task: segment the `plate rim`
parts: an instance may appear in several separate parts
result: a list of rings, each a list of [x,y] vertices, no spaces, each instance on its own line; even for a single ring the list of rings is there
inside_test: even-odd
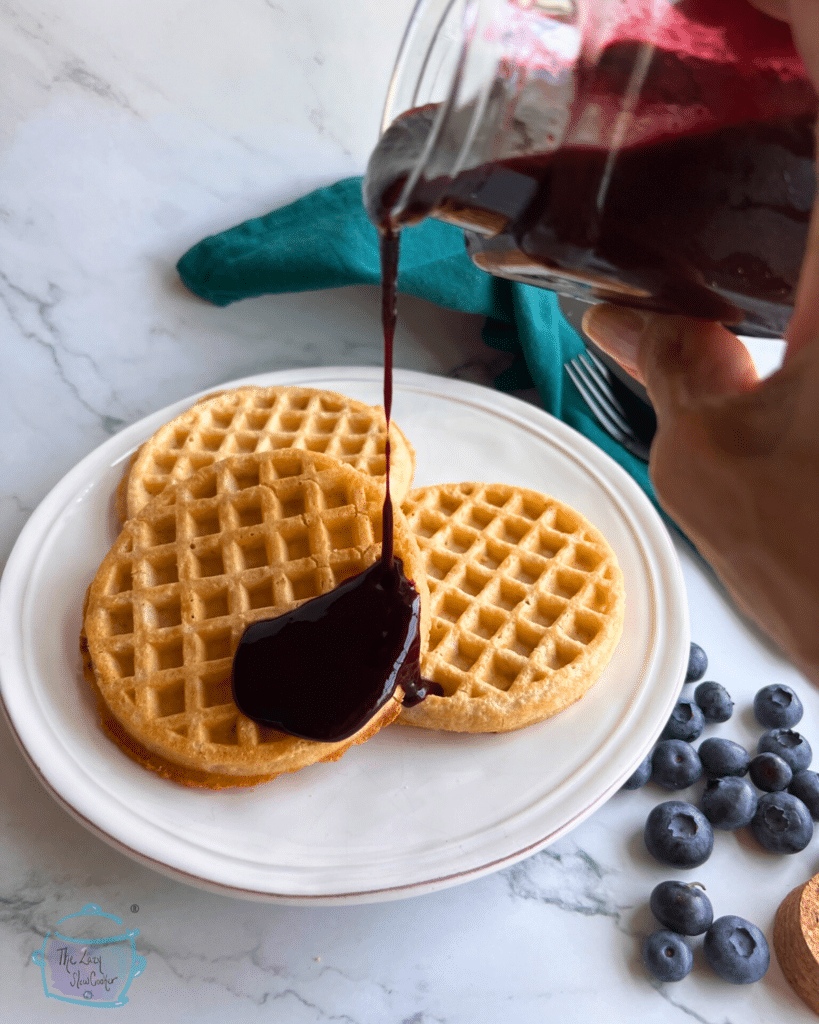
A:
[[[46,791],[81,825],[127,856],[163,874],[197,887],[237,897],[286,904],[329,905],[385,901],[430,892],[489,874],[532,855],[575,827],[597,809],[618,789],[654,743],[655,734],[636,751],[628,771],[622,770],[603,791],[559,826],[509,853],[437,877],[363,890],[313,894],[264,891],[212,880],[158,860],[111,834],[76,808],[57,790],[29,749],[8,705],[6,675],[13,667],[15,652],[24,669],[23,646],[10,635],[17,622],[23,627],[23,610],[30,579],[23,579],[21,591],[18,563],[34,565],[29,540],[49,531],[77,497],[76,481],[86,479],[89,468],[100,462],[111,468],[127,460],[144,437],[197,400],[218,388],[210,387],[146,415],[95,447],[52,487],[29,518],[17,538],[0,581],[0,706],[19,749]],[[411,370],[395,369],[394,388],[425,390],[443,398],[484,399],[478,404],[504,409],[517,424],[540,420],[550,435],[603,467],[595,466],[594,478],[611,495],[612,490],[654,542],[667,585],[662,594],[676,598],[676,625],[686,639],[677,656],[679,680],[667,700],[669,714],[683,684],[683,645],[687,654],[689,630],[685,585],[674,545],[661,519],[642,490],[617,462],[577,431],[541,408],[479,384]],[[381,367],[321,366],[262,372],[217,385],[219,389],[238,387],[247,384],[316,386],[320,380],[326,388],[353,382],[379,383],[382,379]],[[19,590],[22,597],[17,618],[9,606]]]

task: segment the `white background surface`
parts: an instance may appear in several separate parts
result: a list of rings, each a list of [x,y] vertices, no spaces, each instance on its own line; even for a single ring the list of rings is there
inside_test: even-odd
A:
[[[109,436],[148,413],[197,390],[252,373],[298,366],[379,364],[380,346],[375,289],[254,299],[219,311],[181,289],[172,267],[193,242],[340,177],[361,172],[376,136],[388,74],[408,12],[407,3],[324,5],[314,0],[146,0],[139,4],[104,4],[99,0],[11,0],[0,7],[0,362],[4,387],[0,424],[5,441],[0,479],[0,557],[4,560],[30,512],[69,468]],[[47,1000],[30,956],[59,918],[92,901],[140,930],[136,949],[148,959],[145,974],[133,982],[127,1007],[106,1011],[128,1021],[356,1022],[402,1024],[568,1021],[796,1022],[813,1018],[786,986],[776,962],[760,985],[734,989],[710,975],[698,952],[694,974],[677,986],[652,985],[639,963],[639,938],[653,927],[646,905],[650,889],[673,873],[652,862],[642,848],[641,825],[660,791],[621,794],[557,844],[511,868],[456,888],[395,903],[335,908],[271,907],[208,894],[165,879],[115,852],[75,823],[40,787],[3,725],[0,729],[0,1017],[41,1022],[88,1019],[94,1009]],[[709,677],[723,682],[738,700],[735,719],[710,731],[751,744],[757,734],[748,704],[758,687],[778,680],[798,686],[807,707],[803,732],[819,747],[818,697],[732,610],[703,568],[681,547],[694,637],[710,654]],[[776,908],[789,889],[819,870],[818,839],[802,855],[780,859],[761,853],[744,836],[718,835],[714,857],[697,872],[718,912],[749,916],[769,934]],[[480,322],[404,301],[396,361],[401,367],[489,381],[499,358],[479,343]]]

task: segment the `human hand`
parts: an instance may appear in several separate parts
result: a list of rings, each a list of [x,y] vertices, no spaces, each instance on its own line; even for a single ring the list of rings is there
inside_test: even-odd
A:
[[[590,338],[646,386],[657,414],[658,427],[651,453],[650,472],[660,502],[708,560],[744,612],[768,633],[806,675],[819,684],[819,204],[815,205],[783,365],[772,377],[760,382],[745,346],[721,325],[679,317],[663,316],[612,306],[597,306],[584,316],[583,328]],[[819,0],[754,0],[759,9],[790,20],[794,38],[815,86],[819,89]]]

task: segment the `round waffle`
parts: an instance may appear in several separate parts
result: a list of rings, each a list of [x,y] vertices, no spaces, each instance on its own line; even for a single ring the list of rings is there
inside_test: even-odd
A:
[[[385,470],[386,422],[383,410],[332,392],[308,388],[283,386],[266,388],[247,386],[207,396],[162,427],[138,449],[128,467],[117,495],[117,509],[121,523],[132,517],[167,486],[231,454],[292,448],[323,452],[383,482]],[[415,451],[398,427],[392,422],[390,428],[391,466],[391,493],[396,505],[402,501],[412,481],[415,467]]]
[[[504,484],[466,483],[425,487],[411,491],[403,507],[422,552],[430,592],[431,623],[428,647],[422,658],[422,675],[441,686],[444,696],[432,695],[415,707],[402,709],[400,722],[427,728],[469,732],[506,732],[551,717],[579,699],[601,675],[621,635],[624,612],[624,584],[616,557],[601,533],[569,506],[537,492]]]
[[[338,758],[352,743],[362,742],[399,713],[400,692],[359,733],[338,743],[320,743],[294,737],[260,726],[241,714],[233,701],[230,681],[233,655],[247,624],[286,612],[365,569],[380,557],[384,485],[326,455],[295,449],[229,456],[172,485],[125,524],[120,535],[102,563],[87,593],[82,644],[86,674],[97,692],[103,727],[132,757],[161,774],[186,784],[210,787],[253,784],[319,761]],[[419,549],[402,513],[395,509],[394,551],[421,595],[421,647],[429,630],[428,596]]]

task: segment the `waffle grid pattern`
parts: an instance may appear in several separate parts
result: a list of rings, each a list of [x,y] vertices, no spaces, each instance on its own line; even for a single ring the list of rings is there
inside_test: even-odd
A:
[[[271,388],[246,387],[210,396],[159,429],[137,454],[128,475],[126,518],[130,518],[168,485],[230,455],[293,448],[328,454],[366,474],[383,480],[385,472],[386,429],[383,411],[331,392],[302,388],[275,387]],[[399,503],[408,489],[414,469],[414,453],[400,430],[392,423],[390,435],[392,452],[391,479],[393,497]]]
[[[401,720],[413,724],[467,731],[497,731],[516,728],[552,715],[580,697],[602,671],[621,633],[623,610],[622,576],[611,549],[596,529],[570,507],[535,492],[501,484],[466,483],[414,489],[402,505],[422,552],[430,592],[431,622],[429,645],[421,665],[424,676],[440,684],[445,694],[402,712]]]
[[[125,526],[115,546],[103,562],[88,594],[86,632],[97,683],[108,708],[131,736],[170,759],[202,768],[202,751],[210,748],[219,765],[209,769],[248,775],[290,769],[288,759],[303,760],[306,747],[321,748],[324,758],[334,745],[298,740],[258,725],[241,715],[230,697],[231,657],[248,623],[285,612],[309,598],[325,592],[371,564],[380,555],[382,490],[376,482],[325,456],[290,450],[226,458],[176,485]]]

